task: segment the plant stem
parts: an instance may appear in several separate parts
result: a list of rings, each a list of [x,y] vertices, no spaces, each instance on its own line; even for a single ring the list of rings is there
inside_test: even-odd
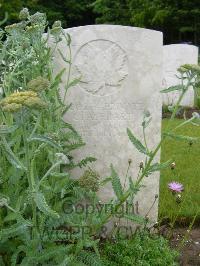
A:
[[[49,176],[52,171],[58,166],[61,164],[61,161],[59,161],[57,162],[50,167],[49,169],[41,179],[39,183],[39,187],[45,179],[45,178]]]
[[[174,110],[170,119],[170,120],[174,120],[175,117],[180,104],[184,96],[190,85],[191,78],[189,78],[188,81],[187,86],[186,84],[185,89],[183,89],[181,94],[175,106]],[[183,80],[182,82],[182,86],[184,86],[183,84]]]
[[[197,216],[198,216],[198,214],[197,212],[189,226],[189,230],[188,228],[187,232],[181,242],[179,246],[178,247],[178,251],[180,252],[189,236],[189,235],[194,224]]]
[[[130,164],[132,163],[128,163],[128,165],[126,173],[125,180],[123,186],[123,190],[124,190],[126,186],[126,180],[127,182],[128,173],[130,168]]]
[[[179,98],[179,99],[175,107],[172,115],[170,119],[170,120],[174,120],[175,117],[179,107],[179,105],[181,102],[184,96],[185,92],[185,90],[183,90],[180,97]]]
[[[27,139],[27,132],[26,123],[24,120],[24,114],[22,109],[21,117],[22,121],[23,133],[23,139],[25,150],[25,158],[27,170],[27,175],[29,186],[30,191],[33,193],[35,188],[34,184],[35,184],[34,180],[34,176],[32,173],[33,169],[31,169],[30,160],[30,154],[29,145]],[[35,235],[37,231],[37,222],[36,205],[32,194],[32,204],[31,202],[32,208],[32,216],[33,222],[32,239],[36,238],[35,237]]]
[[[148,153],[149,151],[146,139],[145,129],[143,125],[143,135],[145,146]]]
[[[68,45],[69,51],[69,67],[67,77],[67,82],[65,91],[63,103],[65,103],[67,92],[69,85],[71,73],[72,63],[72,53],[70,44]],[[64,34],[65,38],[66,40],[66,37]]]

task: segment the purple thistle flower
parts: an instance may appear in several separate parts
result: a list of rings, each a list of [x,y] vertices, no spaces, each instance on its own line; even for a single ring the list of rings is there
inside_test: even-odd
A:
[[[173,192],[175,192],[179,193],[183,191],[184,189],[183,185],[180,183],[174,181],[168,184],[168,188]]]

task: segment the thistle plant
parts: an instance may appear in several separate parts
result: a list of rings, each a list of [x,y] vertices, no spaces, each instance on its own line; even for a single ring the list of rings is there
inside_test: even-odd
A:
[[[193,76],[193,79],[191,80],[191,84],[190,84],[193,89],[194,93],[194,106],[198,108],[200,108],[200,67],[199,65],[189,64],[185,64],[179,68],[179,72],[181,72],[183,76],[187,79],[188,76],[191,75]]]
[[[115,203],[115,211],[117,211],[126,201],[131,199],[132,203],[142,186],[144,178],[150,178],[151,174],[164,168],[171,167],[175,167],[175,163],[171,160],[163,163],[155,162],[155,158],[161,147],[162,143],[166,141],[167,138],[172,138],[178,140],[184,140],[188,141],[188,143],[197,141],[199,139],[188,136],[185,136],[176,134],[177,129],[186,125],[192,123],[198,126],[200,125],[200,115],[194,112],[192,118],[186,120],[174,128],[173,129],[170,122],[175,118],[177,113],[179,109],[180,104],[184,96],[191,86],[195,87],[200,83],[197,77],[200,73],[200,67],[197,65],[184,65],[178,69],[180,75],[179,78],[181,81],[181,85],[173,86],[165,89],[160,92],[163,93],[168,93],[172,91],[176,91],[180,92],[180,96],[177,102],[173,107],[171,111],[172,112],[168,127],[166,131],[162,133],[161,139],[157,146],[152,150],[148,147],[146,135],[146,129],[151,122],[151,117],[149,112],[147,111],[144,112],[144,116],[142,124],[143,136],[143,142],[136,138],[129,128],[127,129],[127,133],[130,140],[136,149],[141,153],[145,155],[145,160],[140,164],[139,171],[135,178],[128,177],[129,181],[129,185],[127,189],[124,189],[121,183],[119,176],[115,170],[113,165],[111,165],[111,180],[116,197]],[[135,214],[133,215],[123,215],[126,219],[134,222],[144,224],[145,220],[141,217]],[[183,190],[182,184],[172,183],[169,187],[175,191],[175,185],[177,191],[180,192]],[[105,218],[103,222],[106,223],[111,218],[111,214],[108,214]],[[127,180],[127,172],[125,178]]]

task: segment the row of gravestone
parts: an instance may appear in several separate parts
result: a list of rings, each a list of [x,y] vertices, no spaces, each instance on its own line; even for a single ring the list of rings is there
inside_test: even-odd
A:
[[[80,83],[69,90],[67,95],[66,104],[73,103],[71,108],[63,118],[73,124],[86,143],[85,147],[74,152],[74,158],[79,161],[89,155],[97,159],[93,166],[103,179],[110,175],[110,164],[113,164],[121,179],[122,184],[124,184],[129,159],[133,160],[128,173],[136,180],[140,163],[146,158],[135,150],[127,135],[127,128],[131,129],[139,139],[143,138],[141,126],[144,110],[148,110],[151,114],[153,120],[147,130],[147,140],[150,150],[159,142],[161,133],[161,116],[162,100],[160,93],[163,81],[163,36],[161,32],[145,29],[131,27],[110,25],[89,25],[65,30],[71,37],[72,67],[71,78],[81,77]],[[165,82],[168,87],[174,82],[174,73],[178,65],[184,63],[197,63],[197,50],[194,46],[182,45],[171,45],[164,48],[164,63],[166,67],[166,73]],[[144,180],[144,187],[138,195],[135,202],[139,203],[138,212],[144,216],[151,207],[149,215],[150,219],[157,220],[158,202],[151,208],[152,204],[159,193],[159,173],[155,173]],[[63,76],[61,92],[64,96],[64,88],[67,83],[67,75],[69,64],[63,61],[58,50],[62,52],[64,56],[68,57],[68,47],[64,40],[59,43],[55,56],[55,71],[57,73],[66,67],[66,72]],[[114,196],[111,186],[107,185],[98,192],[102,201],[107,201]],[[82,174],[81,170],[75,170],[72,174],[77,178]],[[161,155],[157,154],[156,161],[159,161]]]
[[[196,46],[185,44],[174,44],[170,45],[165,45],[163,51],[163,87],[168,87],[180,84],[180,80],[176,77],[180,75],[177,70],[181,65],[188,64],[198,64],[198,47]],[[187,91],[187,92],[181,102],[181,105],[184,106],[194,107],[194,91],[192,87]],[[175,105],[173,104],[177,102],[177,100],[180,95],[180,93],[176,92],[173,92],[163,95],[163,103],[167,105]]]

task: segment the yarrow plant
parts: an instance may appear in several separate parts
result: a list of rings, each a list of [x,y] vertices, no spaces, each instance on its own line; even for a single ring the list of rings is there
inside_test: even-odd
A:
[[[69,108],[60,97],[59,88],[64,72],[68,77],[67,90],[77,82],[76,80],[70,81],[70,73],[63,70],[54,77],[53,72],[53,54],[62,38],[66,41],[69,49],[67,57],[61,56],[71,66],[70,48],[71,38],[64,33],[60,22],[56,22],[52,29],[48,29],[45,14],[38,13],[31,15],[26,7],[20,13],[19,17],[21,22],[8,26],[1,30],[0,51],[0,164],[0,265],[43,265],[48,264],[55,265],[82,264],[85,260],[98,261],[99,257],[90,251],[97,250],[97,242],[89,234],[88,230],[81,236],[82,231],[77,228],[86,228],[91,221],[91,217],[75,214],[67,215],[63,207],[64,203],[68,200],[75,204],[84,199],[98,201],[96,194],[84,182],[71,179],[69,171],[76,167],[83,167],[96,160],[90,157],[84,158],[79,162],[74,162],[71,152],[75,149],[82,147],[84,143],[80,136],[71,124],[63,121],[62,117]],[[53,47],[49,48],[47,44],[50,35],[54,42]],[[95,184],[96,180],[91,170],[88,175],[92,176],[93,187],[98,188]],[[44,35],[46,29],[49,33]],[[90,252],[86,251],[89,246]],[[61,229],[65,225],[65,230]]]
[[[17,92],[11,94],[7,97],[1,100],[0,102],[0,106],[1,106],[3,111],[6,112],[16,112],[20,111],[24,107],[36,109],[46,108],[46,103],[40,98],[36,92],[29,90],[31,91],[27,91]]]

